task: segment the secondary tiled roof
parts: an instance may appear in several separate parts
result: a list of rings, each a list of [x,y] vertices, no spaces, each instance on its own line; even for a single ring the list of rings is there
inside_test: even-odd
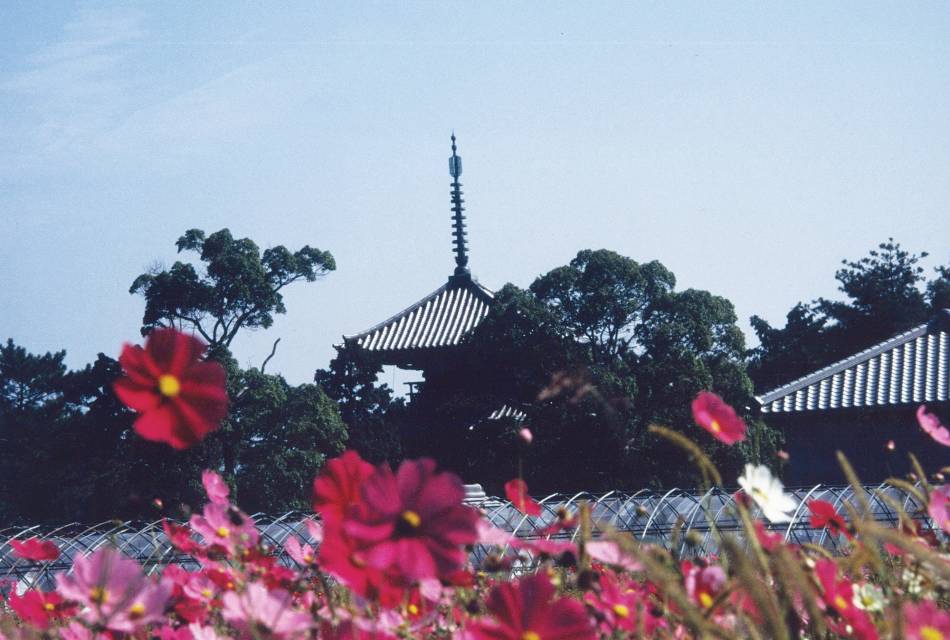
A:
[[[381,323],[361,333],[344,338],[349,342],[353,341],[365,350],[373,352],[386,352],[419,350],[455,346],[487,316],[493,297],[492,292],[467,275],[455,275],[447,283],[418,302]]]
[[[950,399],[950,310],[944,309],[934,320],[898,335],[847,358],[757,397],[763,413],[783,413],[856,407],[888,406],[929,402],[943,402]]]

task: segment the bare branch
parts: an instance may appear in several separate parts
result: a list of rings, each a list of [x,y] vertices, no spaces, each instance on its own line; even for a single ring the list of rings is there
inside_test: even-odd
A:
[[[263,374],[265,370],[267,364],[276,353],[276,349],[281,338],[277,338],[273,343],[272,350],[270,354],[263,362],[260,368],[261,373]]]

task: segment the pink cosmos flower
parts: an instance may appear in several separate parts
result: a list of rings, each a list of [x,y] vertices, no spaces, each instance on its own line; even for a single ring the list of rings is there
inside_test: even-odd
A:
[[[460,479],[452,473],[437,472],[434,460],[403,461],[395,475],[387,465],[380,466],[362,485],[363,508],[352,512],[343,521],[343,531],[359,550],[367,565],[380,570],[397,572],[404,580],[415,581],[425,578],[445,576],[460,568],[467,558],[463,546],[476,542],[478,512],[463,504],[464,490]],[[330,537],[329,526],[326,535]]]
[[[629,571],[639,571],[643,568],[641,564],[633,558],[625,553],[616,542],[608,540],[595,540],[587,543],[585,549],[592,559],[605,564],[620,567]]]
[[[950,485],[944,485],[934,488],[931,492],[928,507],[928,513],[933,520],[935,525],[950,535]]]
[[[228,498],[229,496],[229,488],[220,475],[212,470],[204,470],[202,473],[202,482],[207,495],[210,502],[220,504],[229,504]]]
[[[138,563],[124,556],[115,548],[103,547],[88,556],[81,556],[75,559],[71,573],[57,575],[58,590],[61,595],[86,607],[82,614],[87,622],[100,625],[113,631],[132,633],[153,622],[161,620],[172,589],[171,584],[164,582],[156,583],[146,577]]]
[[[904,627],[905,640],[945,640],[950,639],[950,613],[938,607],[934,602],[925,600],[917,604],[905,603],[903,607]]]
[[[521,512],[530,516],[540,516],[542,512],[540,504],[531,498],[528,494],[528,488],[526,483],[521,478],[516,478],[505,483],[504,487],[506,498]]]
[[[487,608],[493,618],[472,623],[466,629],[471,640],[592,640],[596,637],[595,630],[583,606],[579,601],[569,598],[555,598],[555,588],[546,573],[540,572],[513,582],[502,583],[493,588],[486,601]]]
[[[313,625],[313,619],[309,613],[299,611],[293,608],[291,594],[278,588],[270,591],[261,583],[250,583],[243,593],[228,592],[223,595],[222,617],[240,632],[242,638],[257,638],[261,637],[284,638],[303,636]]]
[[[23,541],[17,540],[10,540],[10,545],[17,556],[21,558],[37,561],[47,561],[56,560],[60,554],[58,547],[52,542],[39,539],[34,537]]]
[[[652,614],[653,606],[647,600],[640,586],[634,582],[628,582],[611,573],[603,573],[599,582],[599,589],[585,594],[583,599],[600,614],[600,630],[609,637],[614,631],[637,632],[642,628],[647,637],[651,637],[656,629],[665,625],[663,619]]]
[[[734,409],[713,392],[702,391],[694,399],[691,406],[694,420],[718,440],[729,446],[746,439],[746,424],[736,413]]]
[[[725,585],[726,577],[724,570],[719,565],[709,565],[704,567],[687,560],[681,564],[681,571],[684,577],[684,585],[688,595],[706,610],[711,606]]]
[[[308,544],[302,545],[297,538],[291,535],[284,541],[284,548],[289,556],[300,565],[304,567],[311,566],[316,563],[316,552],[312,546]]]
[[[223,547],[232,553],[240,549],[246,549],[256,546],[259,540],[259,533],[253,520],[248,516],[236,508],[228,504],[210,502],[204,507],[202,516],[196,515],[192,516],[189,523],[192,529],[203,537],[207,545],[215,545]]]
[[[941,424],[937,416],[927,412],[925,405],[920,405],[917,410],[916,414],[919,425],[933,440],[945,446],[950,446],[950,430]]]

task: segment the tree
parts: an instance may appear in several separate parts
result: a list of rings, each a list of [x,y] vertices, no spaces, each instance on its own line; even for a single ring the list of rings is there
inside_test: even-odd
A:
[[[928,283],[920,260],[928,255],[925,251],[917,254],[906,251],[890,237],[858,261],[842,260],[843,267],[834,274],[845,300],[818,299],[810,303],[798,303],[787,315],[785,328],[775,328],[759,316],[753,316],[751,322],[761,344],[748,353],[749,366],[758,391],[765,391],[858,352],[895,334],[926,322],[940,309],[950,304],[950,266],[936,268],[937,277]]]
[[[197,253],[205,265],[201,273],[190,263],[176,262],[170,269],[141,274],[133,282],[129,293],[143,295],[146,301],[142,332],[146,334],[155,327],[166,326],[194,329],[213,347],[228,347],[241,329],[268,328],[273,324],[273,315],[287,312],[281,292],[287,285],[300,280],[311,282],[335,269],[335,261],[331,253],[306,246],[293,253],[281,245],[261,252],[255,243],[248,238],[234,239],[227,228],[206,236],[200,229],[190,229],[176,243],[178,252],[189,251]]]
[[[587,490],[695,484],[695,472],[677,462],[682,454],[646,431],[649,424],[660,423],[685,432],[702,442],[704,435],[692,424],[689,403],[701,389],[713,389],[747,416],[753,436],[749,445],[731,449],[708,441],[704,443],[725,474],[736,473],[745,460],[772,460],[777,438],[764,424],[751,420],[752,386],[743,361],[745,346],[732,304],[723,298],[701,290],[674,291],[675,276],[658,261],[642,265],[613,251],[580,251],[574,260],[539,277],[526,292],[509,284],[497,294],[488,316],[443,367],[426,369],[423,390],[409,407],[417,432],[415,440],[419,452],[430,454],[471,480],[486,483],[492,490],[517,473],[519,457],[530,485],[537,491],[582,489]],[[527,411],[535,435],[532,447],[522,450],[516,437],[518,424],[485,422],[484,417],[505,403]]]
[[[401,399],[393,400],[392,391],[387,385],[375,383],[382,370],[381,364],[366,352],[346,343],[336,347],[336,354],[327,368],[315,371],[314,381],[337,403],[343,422],[347,425],[349,436],[348,446],[358,451],[363,458],[376,464],[386,461],[397,465],[402,456],[399,434],[400,420],[404,413],[405,404]]]
[[[535,280],[530,289],[533,294],[559,315],[560,319],[579,341],[588,346],[592,362],[605,363],[623,354],[637,339],[635,330],[651,313],[653,304],[675,286],[675,276],[657,261],[641,265],[631,259],[607,250],[583,250],[568,265],[557,268]]]

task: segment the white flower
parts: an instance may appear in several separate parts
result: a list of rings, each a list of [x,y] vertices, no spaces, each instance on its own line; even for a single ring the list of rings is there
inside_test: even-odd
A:
[[[798,505],[794,498],[784,492],[784,487],[780,480],[774,478],[768,468],[763,465],[756,466],[746,463],[743,475],[739,477],[738,482],[740,486],[755,502],[760,508],[764,516],[771,522],[787,522],[791,520],[791,514]]]
[[[871,611],[881,611],[884,607],[884,598],[882,590],[878,587],[870,583],[866,583],[854,590],[853,599],[853,604],[859,609]]]

